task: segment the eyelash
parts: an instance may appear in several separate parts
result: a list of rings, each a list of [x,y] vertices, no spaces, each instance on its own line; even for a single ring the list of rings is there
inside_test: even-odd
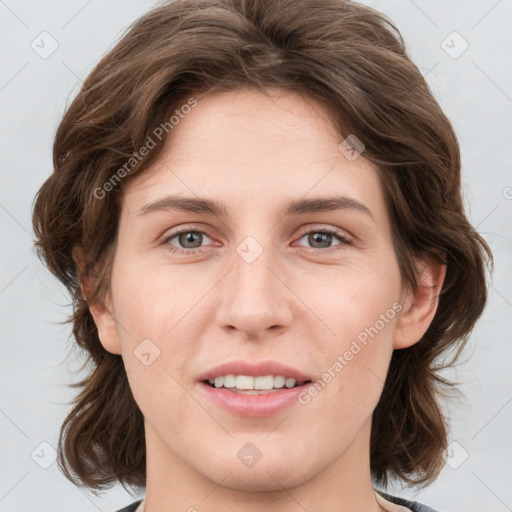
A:
[[[298,239],[300,239],[307,235],[314,233],[329,234],[335,236],[341,243],[336,245],[333,248],[319,249],[300,246],[307,251],[305,252],[316,253],[320,252],[324,255],[328,255],[343,249],[343,246],[352,245],[352,240],[347,237],[346,235],[339,231],[331,228],[324,228],[320,229],[312,229],[302,232]],[[173,253],[186,255],[191,254],[202,254],[204,251],[199,248],[197,249],[181,249],[170,245],[170,241],[183,233],[200,233],[208,236],[204,231],[190,228],[191,227],[186,227],[172,233],[163,240],[162,244],[167,246],[167,250]]]

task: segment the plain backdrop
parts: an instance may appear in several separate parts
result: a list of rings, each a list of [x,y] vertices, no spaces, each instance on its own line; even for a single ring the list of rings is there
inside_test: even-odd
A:
[[[52,170],[51,151],[54,134],[64,111],[93,65],[110,49],[126,27],[156,3],[142,0],[43,0],[0,0],[0,160],[1,183],[0,192],[1,258],[0,285],[1,330],[0,453],[0,512],[114,511],[136,500],[119,485],[98,498],[76,487],[60,473],[54,459],[58,431],[74,393],[67,386],[80,362],[67,356],[72,343],[69,326],[61,323],[70,312],[65,290],[38,261],[32,246],[31,212],[34,195]],[[449,462],[435,484],[421,491],[397,488],[390,491],[430,505],[442,512],[512,511],[511,425],[512,413],[511,358],[512,297],[511,246],[512,180],[510,151],[512,130],[512,0],[450,1],[398,0],[379,2],[375,0],[363,2],[387,14],[401,30],[412,56],[454,126],[461,145],[466,206],[472,222],[484,236],[494,252],[496,266],[487,309],[473,333],[461,364],[448,374],[460,381],[465,398],[449,405],[451,421]]]

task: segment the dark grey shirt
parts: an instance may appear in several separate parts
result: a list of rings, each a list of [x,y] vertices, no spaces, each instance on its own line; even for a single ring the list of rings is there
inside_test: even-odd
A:
[[[387,500],[392,503],[404,506],[408,508],[413,512],[438,512],[433,509],[425,505],[419,503],[406,500],[402,498],[396,497],[379,490],[378,493]]]
[[[438,512],[433,509],[425,505],[419,503],[406,500],[398,497],[392,496],[381,491],[378,491],[380,495],[390,502],[407,507],[413,512]],[[139,500],[124,508],[116,512],[135,512],[136,508],[140,504],[142,500]]]

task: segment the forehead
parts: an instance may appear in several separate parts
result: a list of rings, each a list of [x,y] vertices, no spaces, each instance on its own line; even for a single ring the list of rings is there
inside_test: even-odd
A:
[[[128,184],[125,190],[125,202],[131,212],[137,211],[145,205],[162,197],[166,194],[215,198],[225,203],[245,201],[250,207],[277,204],[285,198],[340,194],[360,201],[372,203],[374,208],[384,208],[376,167],[362,155],[350,161],[338,147],[343,139],[329,120],[328,108],[322,104],[293,92],[269,89],[269,96],[251,89],[243,91],[211,93],[197,99],[197,105],[175,124],[157,161],[148,169]]]

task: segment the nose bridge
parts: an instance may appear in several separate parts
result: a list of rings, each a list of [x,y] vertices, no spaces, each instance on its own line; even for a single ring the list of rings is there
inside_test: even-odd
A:
[[[286,292],[286,287],[276,275],[275,251],[262,245],[255,237],[248,236],[234,249],[230,263],[231,271],[222,290],[221,305],[218,314],[218,319],[221,325],[235,327],[251,336],[257,335],[270,327],[288,324],[291,319],[290,298]]]

